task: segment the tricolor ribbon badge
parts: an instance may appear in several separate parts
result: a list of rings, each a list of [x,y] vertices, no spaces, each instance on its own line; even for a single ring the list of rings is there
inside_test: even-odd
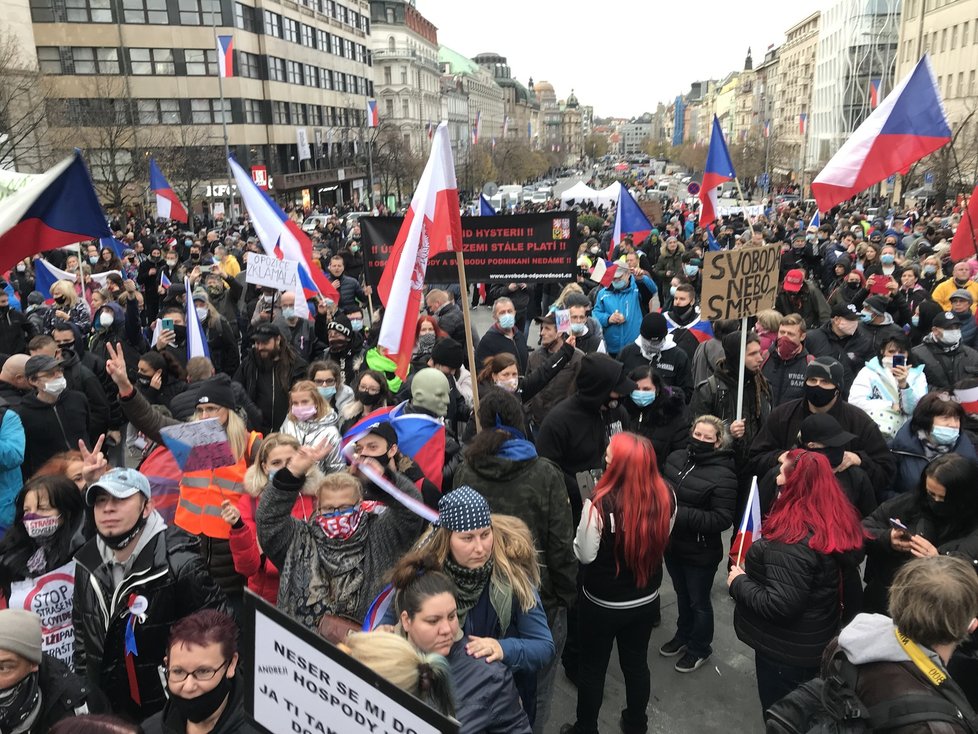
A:
[[[140,595],[130,594],[127,601],[129,613],[125,630],[125,663],[131,698],[137,705],[141,705],[141,698],[135,668],[135,658],[138,654],[135,636],[135,622],[145,623],[148,606],[148,600]]]

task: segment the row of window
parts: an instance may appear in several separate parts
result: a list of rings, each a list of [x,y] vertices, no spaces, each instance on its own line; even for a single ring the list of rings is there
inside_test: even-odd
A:
[[[362,63],[370,63],[370,54],[366,46],[322,29],[317,29],[311,26],[270,10],[263,10],[261,27],[266,35],[281,39],[343,58],[347,58]],[[235,2],[235,27],[251,32],[258,32],[258,10],[253,7]]]
[[[928,52],[935,54],[942,53],[973,45],[978,45],[978,17],[973,22],[969,21],[923,35],[922,47],[919,53]],[[917,57],[915,40],[905,40],[903,49],[904,61],[909,61]]]
[[[957,97],[972,97],[978,94],[978,90],[976,90],[976,71],[972,70],[968,73],[967,88],[965,85],[965,72],[959,72],[956,74],[948,74],[947,77],[939,76],[937,80],[939,90],[941,90],[945,99]]]
[[[231,124],[269,124],[341,127],[360,127],[364,121],[364,110],[299,103],[273,102],[253,99],[235,100],[224,99],[223,113],[220,99],[133,99],[131,109],[123,99],[91,98],[47,100],[49,118],[58,126],[86,125],[95,120],[102,124],[173,125],[186,124],[219,124],[225,119]]]

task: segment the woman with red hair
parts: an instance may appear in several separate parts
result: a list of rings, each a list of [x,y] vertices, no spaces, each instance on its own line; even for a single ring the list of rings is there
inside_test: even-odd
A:
[[[659,589],[662,579],[662,561],[675,511],[675,498],[660,474],[652,444],[645,438],[629,432],[613,435],[605,454],[607,467],[590,500],[586,500],[574,543],[575,554],[583,566],[578,604],[581,647],[576,724],[562,727],[562,734],[595,733],[603,695],[605,678],[613,644],[616,640],[626,689],[626,707],[621,714],[620,727],[627,734],[647,732],[648,722],[646,710],[650,697],[650,674],[648,664],[648,648],[654,620],[658,617]]]
[[[840,629],[845,598],[842,590],[862,559],[865,536],[859,514],[842,491],[827,458],[818,452],[796,449],[787,454],[777,481],[781,489],[762,527],[762,538],[750,545],[745,557],[746,569],[732,565],[727,580],[730,594],[735,601],[734,627],[739,639],[754,649],[758,691],[763,712],[802,683],[817,676],[823,651]]]
[[[416,328],[415,345],[411,361],[413,370],[416,371],[429,366],[428,362],[436,341],[448,335],[439,327],[437,319],[432,316],[425,315],[419,317]]]

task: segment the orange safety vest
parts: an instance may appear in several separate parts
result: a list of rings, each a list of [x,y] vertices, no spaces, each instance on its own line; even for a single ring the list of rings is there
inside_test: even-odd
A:
[[[244,478],[255,441],[261,438],[261,433],[251,432],[245,454],[235,464],[210,470],[202,470],[184,473],[180,483],[180,493],[174,517],[174,524],[190,534],[228,540],[230,536],[230,527],[221,516],[221,504],[226,498],[236,505],[244,492]]]

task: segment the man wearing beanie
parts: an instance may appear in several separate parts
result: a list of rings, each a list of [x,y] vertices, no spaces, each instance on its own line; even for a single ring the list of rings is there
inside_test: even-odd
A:
[[[364,338],[362,332],[354,331],[348,317],[338,310],[330,319],[323,314],[317,314],[315,326],[317,338],[329,345],[325,356],[339,364],[343,374],[345,384],[353,384],[356,375],[360,368],[364,354]]]
[[[668,332],[668,323],[661,313],[653,312],[645,315],[642,320],[639,335],[633,343],[626,346],[617,357],[624,365],[627,373],[638,367],[650,366],[666,386],[680,390],[687,404],[691,398],[694,389],[689,355],[679,347]]]
[[[531,352],[528,359],[528,377],[523,393],[525,397],[536,379],[541,379],[545,383],[528,401],[527,406],[533,431],[535,432],[551,409],[562,400],[575,392],[576,379],[584,353],[576,348],[576,337],[558,332],[554,314],[549,312],[546,316],[533,318],[539,324],[540,334],[540,347]]]
[[[98,713],[108,709],[103,698],[58,658],[42,652],[42,631],[40,618],[32,612],[18,609],[5,609],[0,612],[0,731],[21,734],[42,734],[48,732],[55,723],[63,719],[86,713]]]

